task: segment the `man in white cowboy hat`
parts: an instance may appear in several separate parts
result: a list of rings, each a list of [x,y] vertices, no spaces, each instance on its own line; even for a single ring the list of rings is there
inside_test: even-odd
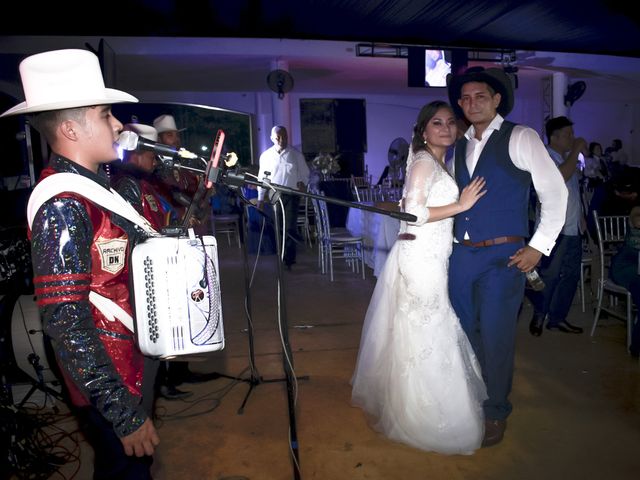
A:
[[[154,172],[156,165],[156,157],[153,151],[124,151],[123,162],[114,162],[110,165],[113,172],[112,181],[114,188],[144,216],[158,232],[163,227],[177,224],[179,219],[176,211],[169,199],[164,195],[163,182]],[[159,395],[168,400],[179,400],[191,396],[192,392],[185,391],[178,389],[176,385],[185,382],[199,383],[219,377],[219,375],[192,373],[188,368],[188,362],[181,361],[161,362],[158,369],[157,390]],[[136,132],[139,136],[158,143],[159,137],[157,130],[149,125],[137,123],[125,124],[123,130]]]
[[[157,231],[166,226],[177,221],[176,213],[168,200],[162,196],[155,186],[158,182],[153,173],[156,166],[156,156],[153,151],[143,150],[130,150],[123,152],[122,162],[114,162],[110,164],[112,172],[112,182],[116,190],[135,207],[138,212],[146,218]],[[124,126],[123,130],[134,132],[143,138],[156,142],[158,141],[158,135],[155,128],[146,124],[132,123]]]
[[[450,101],[459,116],[464,115],[471,125],[456,144],[453,166],[458,187],[462,189],[478,176],[485,177],[488,192],[469,210],[456,216],[454,223],[454,245],[449,268],[449,292],[453,306],[480,362],[489,398],[484,402],[485,423],[484,446],[494,445],[502,440],[512,406],[508,399],[512,383],[516,324],[525,289],[525,273],[534,269],[543,254],[548,256],[564,223],[567,200],[567,190],[563,179],[537,133],[533,129],[504,120],[513,107],[514,97],[511,81],[502,70],[475,67],[451,78],[448,88]],[[528,207],[530,189],[532,181],[541,204],[541,220],[529,242]]]
[[[173,168],[170,172],[160,164],[156,173],[163,181],[165,185],[165,196],[171,200],[175,209],[181,218],[186,211],[197,188],[199,179],[198,175],[187,170],[181,170],[177,168]],[[186,128],[178,129],[174,117],[169,114],[164,114],[154,118],[153,125],[158,134],[158,142],[179,149],[182,145],[182,141],[180,133],[186,130]],[[192,225],[195,226],[201,222],[206,213],[200,207],[192,218]]]
[[[51,341],[70,397],[82,429],[95,451],[94,478],[149,479],[152,455],[160,439],[146,410],[142,390],[144,357],[137,346],[132,332],[120,320],[132,314],[129,290],[129,259],[127,253],[137,234],[133,221],[115,214],[91,200],[92,195],[75,193],[77,183],[111,198],[108,180],[101,166],[117,158],[116,142],[123,125],[111,114],[111,104],[138,100],[125,92],[105,88],[98,58],[90,51],[70,49],[45,52],[28,57],[21,62],[19,71],[26,100],[1,115],[33,114],[32,123],[44,137],[52,150],[49,163],[42,173],[39,184],[51,186],[59,194],[43,195],[39,185],[30,198],[29,213],[35,290],[45,333]]]
[[[170,201],[177,217],[182,217],[189,206],[198,185],[199,176],[189,171],[181,171],[174,168],[170,174],[160,165],[155,175],[161,181],[156,184],[156,189]],[[170,400],[181,400],[193,394],[176,388],[183,383],[198,383],[205,382],[220,376],[214,373],[202,373],[192,372],[189,368],[189,363],[182,361],[169,361],[160,366],[158,384],[159,394],[164,398]],[[180,133],[186,130],[186,128],[178,129],[174,117],[169,114],[164,114],[154,118],[153,127],[157,133],[157,142],[179,149],[182,143]],[[190,220],[190,224],[195,227],[206,228],[203,224],[204,220],[208,218],[208,203],[203,199]]]
[[[181,145],[181,139],[180,132],[186,130],[186,128],[178,129],[174,117],[169,114],[163,114],[154,119],[153,124],[158,133],[158,140],[160,143],[172,146],[179,149]]]

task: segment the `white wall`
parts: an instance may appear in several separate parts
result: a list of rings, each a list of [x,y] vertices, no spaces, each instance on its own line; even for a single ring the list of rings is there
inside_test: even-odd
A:
[[[574,123],[574,131],[576,135],[584,137],[587,142],[595,141],[601,144],[604,150],[611,145],[612,140],[618,138],[622,140],[624,151],[628,154],[631,161],[638,166],[640,162],[637,153],[640,149],[636,139],[633,133],[635,127],[638,123],[638,107],[627,103],[618,103],[591,101],[580,99],[570,109],[569,116]]]
[[[291,122],[290,131],[291,144],[300,148],[301,136],[299,100],[303,98],[365,98],[366,104],[367,138],[368,150],[365,155],[365,162],[375,182],[387,164],[388,147],[395,138],[402,137],[410,142],[412,128],[420,108],[433,100],[448,100],[445,89],[424,89],[424,96],[409,95],[405,96],[367,95],[349,97],[332,94],[306,93],[290,93]],[[576,135],[583,136],[588,142],[597,141],[606,149],[614,138],[622,139],[625,150],[637,165],[640,161],[633,152],[640,152],[637,136],[632,134],[640,122],[640,106],[622,102],[600,102],[588,91],[569,110],[568,115],[574,122]],[[257,128],[256,155],[269,146],[269,134],[273,116],[273,101],[271,92],[173,92],[131,92],[143,101],[152,102],[176,102],[217,107],[253,114]],[[508,116],[509,120],[532,127],[539,133],[545,143],[543,120],[544,113],[542,81],[538,80],[521,83],[515,93],[515,107]]]

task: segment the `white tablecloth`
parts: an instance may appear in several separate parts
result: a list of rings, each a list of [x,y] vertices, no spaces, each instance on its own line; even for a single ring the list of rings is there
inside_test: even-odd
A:
[[[350,207],[346,224],[347,229],[354,235],[363,237],[365,252],[364,260],[367,265],[372,268],[376,277],[378,276],[386,260],[387,256],[397,237],[400,225],[400,220],[385,215]]]

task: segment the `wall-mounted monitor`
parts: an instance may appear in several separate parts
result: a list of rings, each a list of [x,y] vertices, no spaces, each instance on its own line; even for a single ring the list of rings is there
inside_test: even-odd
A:
[[[467,51],[456,49],[445,49],[433,47],[409,47],[407,63],[408,69],[408,87],[418,87],[441,88],[447,86],[447,76],[465,70],[467,65]]]

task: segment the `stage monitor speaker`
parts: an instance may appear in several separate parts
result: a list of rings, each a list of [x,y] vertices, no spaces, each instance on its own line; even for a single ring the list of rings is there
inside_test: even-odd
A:
[[[347,152],[362,153],[367,151],[366,120],[366,105],[364,99],[300,99],[302,150],[304,154],[331,153],[343,153]]]

